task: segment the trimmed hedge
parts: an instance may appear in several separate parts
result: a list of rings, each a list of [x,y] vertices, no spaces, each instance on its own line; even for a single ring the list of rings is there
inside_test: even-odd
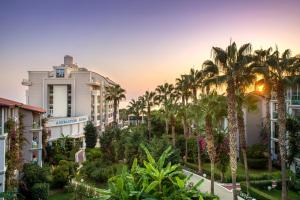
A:
[[[277,198],[273,197],[272,196],[261,191],[255,188],[250,186],[249,188],[249,192],[252,198],[255,198],[259,200],[277,200]],[[247,191],[246,184],[245,182],[241,182],[240,184],[242,192],[243,191]]]
[[[268,160],[265,158],[249,158],[247,159],[249,168],[254,169],[265,169],[267,165]]]
[[[49,195],[49,184],[47,183],[36,183],[32,188],[32,200],[47,200]]]
[[[267,180],[271,178],[270,177],[273,179],[279,179],[280,177],[280,172],[272,172],[271,174],[267,172],[265,173],[258,173],[260,174],[250,172],[250,177],[249,177],[251,181]],[[190,163],[184,163],[184,165],[192,170],[196,173],[198,172],[198,167],[196,164]],[[231,177],[230,173],[225,173],[223,181],[225,183],[231,183]],[[244,174],[237,174],[237,180],[238,182],[245,181],[245,179],[246,179]],[[215,170],[215,180],[221,180],[221,173],[217,170]],[[209,178],[211,174],[210,171],[211,170],[206,169],[203,168],[203,173],[205,173]]]

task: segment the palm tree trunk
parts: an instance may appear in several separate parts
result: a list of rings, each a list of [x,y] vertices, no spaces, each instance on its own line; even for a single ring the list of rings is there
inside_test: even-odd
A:
[[[214,168],[215,162],[213,159],[211,162],[211,194],[214,195]]]
[[[201,152],[201,148],[200,143],[198,138],[196,139],[197,143],[197,148],[198,146],[197,151],[198,149],[197,154],[198,168],[198,172],[201,176],[203,173],[202,167]]]
[[[167,118],[165,121],[165,128],[166,134],[169,134],[169,123]]]
[[[216,151],[214,143],[214,138],[212,124],[212,120],[211,116],[207,115],[205,119],[205,129],[207,137],[207,147],[209,156],[211,163],[211,193],[213,196],[214,192],[214,168],[216,153]]]
[[[238,200],[236,187],[236,183],[237,163],[237,147],[236,140],[237,128],[236,107],[236,106],[235,85],[233,80],[229,80],[227,84],[227,89],[228,109],[228,123],[229,137],[230,157],[231,176],[232,178],[233,196],[233,200]]]
[[[268,156],[268,169],[270,173],[272,170],[272,163],[271,146],[271,124],[270,107],[270,102],[271,98],[270,95],[267,95],[266,100],[266,106],[265,104],[266,112],[266,118],[265,127],[267,140]]]
[[[186,121],[184,118],[182,121],[184,134],[185,142],[185,150],[184,161],[187,162],[188,152],[188,143],[187,130]]]
[[[150,141],[151,137],[151,111],[149,106],[148,108],[147,117],[147,122],[148,134],[148,138]]]
[[[242,108],[239,108],[237,117],[238,125],[239,134],[240,144],[241,149],[243,158],[244,166],[246,181],[247,190],[247,194],[249,194],[250,181],[249,180],[249,174],[247,158],[247,150],[245,134],[245,128],[243,112],[241,109]]]
[[[286,173],[286,110],[285,106],[286,106],[285,102],[284,87],[283,82],[279,81],[278,81],[276,85],[276,91],[278,107],[278,115],[279,135],[279,146],[281,161],[281,172],[282,186],[281,199],[283,200],[287,200],[287,185],[286,178],[287,180]]]
[[[175,130],[175,126],[172,122],[171,128],[172,134],[172,142],[174,148],[176,145],[176,135]]]
[[[114,103],[113,107],[114,106],[113,116],[113,120],[114,124],[117,124],[117,102],[115,99],[113,103]]]

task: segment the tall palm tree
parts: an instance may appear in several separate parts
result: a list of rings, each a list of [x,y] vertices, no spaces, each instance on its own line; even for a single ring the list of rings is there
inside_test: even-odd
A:
[[[207,147],[209,158],[211,162],[211,194],[214,194],[214,170],[216,158],[216,150],[214,138],[214,129],[218,128],[217,126],[220,122],[226,116],[227,112],[227,105],[226,98],[223,96],[219,95],[218,96],[216,92],[212,92],[211,94],[207,95],[202,95],[200,99],[195,106],[196,113],[201,116],[204,120],[205,124],[205,128]]]
[[[248,165],[247,156],[247,149],[246,138],[245,125],[244,112],[243,110],[246,106],[249,111],[254,109],[256,105],[255,97],[246,94],[246,90],[249,86],[255,82],[256,76],[252,69],[253,64],[253,60],[254,60],[252,55],[247,54],[245,55],[240,55],[239,60],[239,68],[237,71],[235,81],[236,88],[237,106],[237,119],[239,138],[239,145],[241,154],[240,154],[243,158],[247,190],[247,194],[249,194],[249,189],[250,185]]]
[[[265,98],[265,110],[266,112],[265,117],[265,121],[264,130],[266,134],[268,148],[267,146],[268,152],[268,169],[271,173],[272,169],[272,165],[271,146],[271,117],[270,112],[271,92],[272,90],[271,77],[270,78],[271,72],[267,70],[270,70],[267,66],[267,62],[266,62],[269,58],[271,54],[272,50],[272,48],[268,48],[267,50],[256,50],[254,56],[255,62],[252,64],[256,67],[262,67],[265,69],[263,83],[262,81],[263,87],[263,95]]]
[[[116,85],[110,85],[105,87],[105,97],[106,101],[113,101],[113,110],[114,108],[113,115],[113,123],[116,124],[117,124],[117,115],[119,103],[122,100],[126,98],[125,94],[125,90],[119,85],[118,84]]]
[[[175,147],[176,145],[176,133],[175,129],[177,116],[179,108],[178,101],[178,95],[177,97],[176,93],[171,93],[171,94],[167,101],[165,105],[167,117],[169,122],[170,122],[171,128],[172,145]]]
[[[286,159],[286,112],[285,93],[285,89],[288,83],[293,80],[294,74],[299,76],[299,72],[300,64],[299,58],[295,57],[291,57],[291,52],[287,49],[280,55],[279,51],[276,49],[268,58],[266,61],[267,64],[258,68],[258,72],[261,72],[264,76],[269,78],[270,82],[273,86],[278,107],[278,114],[279,136],[279,147],[281,167],[281,173],[282,187],[281,200],[287,200],[287,194]]]
[[[244,57],[249,55],[251,51],[251,46],[249,43],[243,45],[238,49],[235,42],[233,42],[224,50],[218,47],[213,47],[212,50],[214,61],[209,60],[205,61],[203,65],[205,74],[211,74],[214,76],[206,80],[206,84],[211,85],[209,84],[225,85],[227,96],[228,108],[228,112],[227,116],[228,120],[229,142],[230,148],[230,163],[232,180],[233,194],[233,199],[236,200],[238,199],[237,195],[236,184],[237,162],[237,143],[236,139],[238,128],[237,124],[236,99],[236,93],[237,89],[236,82],[237,75],[240,69],[245,65],[244,61]]]
[[[184,136],[185,140],[185,154],[184,159],[185,163],[187,161],[188,153],[188,146],[189,130],[189,125],[187,117],[187,106],[188,100],[191,95],[190,86],[190,80],[188,75],[181,75],[181,77],[176,79],[176,92],[179,98],[181,98],[181,105],[179,110],[180,118],[182,119],[183,131]]]
[[[165,83],[162,85],[157,86],[156,91],[157,95],[156,96],[156,101],[161,105],[165,115],[165,131],[167,135],[169,132],[169,118],[167,117],[168,115],[168,102],[173,94],[172,93],[174,92],[174,88],[173,84]]]
[[[155,97],[156,93],[152,91],[151,92],[147,91],[146,91],[144,95],[140,97],[140,100],[145,104],[147,117],[147,123],[148,137],[149,141],[151,138],[151,109],[155,104]]]
[[[246,95],[246,94],[241,92],[237,94],[237,118],[239,137],[239,145],[241,152],[241,154],[240,154],[243,158],[244,167],[245,173],[247,192],[248,195],[249,193],[250,182],[249,175],[248,163],[247,154],[247,146],[246,139],[245,124],[244,113],[243,109],[247,109],[247,111],[253,111],[257,109],[257,100],[254,96],[250,95]]]
[[[203,76],[202,71],[200,71],[196,70],[192,68],[191,67],[190,72],[188,75],[189,83],[189,87],[192,92],[193,100],[195,103],[197,100],[197,93],[198,89],[202,87],[202,82],[204,77]]]

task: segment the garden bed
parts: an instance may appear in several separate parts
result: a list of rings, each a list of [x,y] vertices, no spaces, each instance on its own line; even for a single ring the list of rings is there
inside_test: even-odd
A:
[[[274,170],[271,172],[266,171],[268,170],[249,169],[249,176],[250,180],[254,181],[255,180],[273,180],[280,179],[280,171],[278,170]],[[238,163],[237,176],[237,180],[238,182],[245,181],[245,175],[244,168],[242,164]],[[201,166],[203,167],[203,173],[205,173],[209,178],[210,176],[210,163],[205,163]],[[225,173],[223,182],[226,183],[230,183],[231,181],[231,176],[230,167]],[[191,169],[195,172],[197,172],[198,168],[197,164],[191,163],[185,163],[185,166]],[[216,167],[215,170],[215,180],[221,181],[221,172]]]
[[[271,181],[258,181],[256,182],[251,182],[251,187],[249,187],[249,192],[251,197],[248,198],[250,199],[255,198],[261,200],[280,200],[281,198],[281,194],[280,185],[275,188],[274,188],[269,191],[267,188],[267,186],[272,184]],[[288,192],[288,200],[293,200],[300,199],[300,194],[294,191],[290,190]],[[239,185],[241,185],[241,190],[244,192],[242,193],[246,193],[246,186],[245,182],[243,182]]]

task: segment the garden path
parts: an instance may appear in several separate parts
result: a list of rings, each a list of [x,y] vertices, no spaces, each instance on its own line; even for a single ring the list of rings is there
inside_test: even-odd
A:
[[[192,182],[195,184],[202,179],[204,180],[200,187],[201,192],[210,192],[210,180],[201,176],[198,175],[186,170],[183,170],[186,175],[188,175],[193,174],[190,180]],[[220,183],[215,182],[215,194],[220,197],[220,200],[232,200],[232,191],[227,189],[228,188],[223,187]],[[240,198],[239,196],[239,200],[242,200],[241,196]]]

